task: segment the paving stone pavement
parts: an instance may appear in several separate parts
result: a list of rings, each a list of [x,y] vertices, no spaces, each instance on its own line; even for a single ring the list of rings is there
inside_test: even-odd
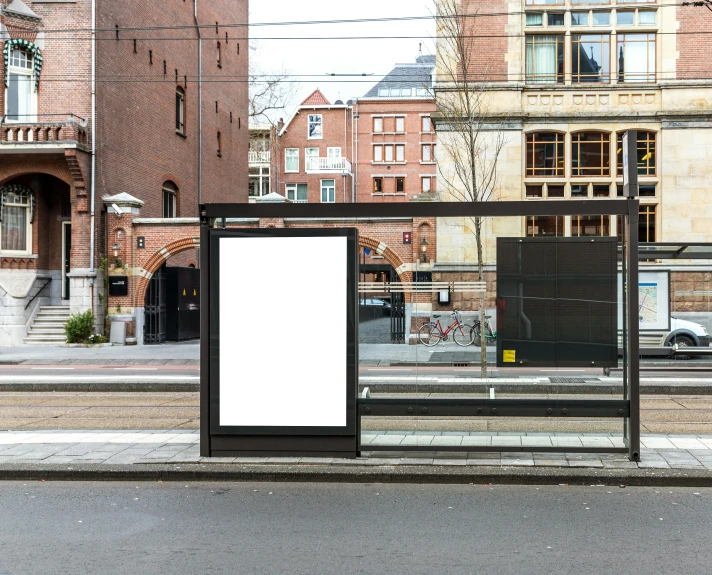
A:
[[[544,447],[623,447],[623,438],[614,434],[528,434],[464,432],[452,435],[405,432],[370,432],[362,435],[362,456],[354,460],[323,458],[274,457],[202,458],[199,453],[199,434],[192,430],[148,431],[17,431],[0,432],[0,470],[3,464],[56,464],[91,463],[112,465],[171,464],[207,463],[214,464],[344,465],[397,466],[403,465],[517,467],[560,467],[626,469],[687,469],[712,470],[712,436],[696,435],[643,435],[641,463],[630,462],[624,453],[597,454],[581,453],[548,453],[535,450]],[[530,452],[476,452],[478,446],[499,446],[531,448]],[[428,446],[428,451],[414,452],[399,450],[399,446]],[[368,451],[368,445],[393,446],[389,451]],[[439,447],[462,446],[463,452],[438,451]]]

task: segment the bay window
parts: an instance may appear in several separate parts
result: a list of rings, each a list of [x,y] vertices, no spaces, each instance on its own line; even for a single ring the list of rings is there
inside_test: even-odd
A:
[[[563,83],[564,79],[564,35],[531,35],[526,37],[526,81],[534,83]]]
[[[31,227],[32,193],[29,189],[18,188],[11,191],[0,189],[0,252],[25,253],[31,253]]]

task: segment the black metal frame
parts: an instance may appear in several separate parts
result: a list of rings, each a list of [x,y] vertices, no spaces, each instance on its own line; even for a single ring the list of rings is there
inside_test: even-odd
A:
[[[623,244],[624,268],[625,326],[624,383],[625,396],[623,400],[495,400],[491,401],[436,399],[358,399],[359,417],[371,415],[408,416],[408,408],[420,410],[420,415],[441,415],[461,410],[467,415],[492,417],[492,408],[500,415],[523,417],[554,417],[555,411],[560,410],[560,416],[585,413],[587,417],[622,418],[625,422],[625,448],[522,447],[494,446],[489,447],[437,446],[362,446],[369,451],[507,451],[628,453],[630,460],[640,460],[639,324],[638,317],[638,242],[639,202],[637,198],[594,200],[555,200],[544,202],[455,202],[348,204],[208,204],[201,206],[201,246],[208,246],[209,221],[219,218],[299,218],[303,219],[340,218],[357,222],[358,218],[419,217],[519,217],[549,215],[596,215],[625,216],[626,232]],[[210,331],[210,321],[207,313],[202,313],[201,323],[201,422],[209,422],[210,341],[206,336]],[[203,248],[201,258],[203,294],[208,294],[209,268],[208,250]],[[201,426],[201,453],[206,456],[212,452],[207,424]],[[208,302],[203,301],[202,311],[209,309]],[[309,451],[308,444],[303,444],[304,454]],[[360,422],[356,426],[360,438]]]
[[[165,266],[161,266],[153,275],[146,290],[146,296],[144,304],[144,344],[160,344],[165,343],[167,334],[166,327],[166,287]]]
[[[214,456],[301,455],[355,457],[358,449],[359,425],[357,414],[358,368],[358,296],[357,292],[358,268],[358,232],[354,229],[325,228],[309,229],[211,229],[204,224],[201,228],[201,291],[209,298],[201,303],[201,401],[201,455]],[[346,424],[338,427],[224,426],[219,422],[220,395],[220,292],[219,285],[220,263],[220,239],[242,237],[314,237],[346,237],[347,246],[347,292],[344,296],[347,302],[346,364],[345,368],[346,384],[344,403],[346,412]],[[209,348],[208,369],[205,368],[203,352],[204,342],[210,342]],[[205,420],[202,411],[204,398],[210,403]],[[203,393],[203,387],[208,387],[207,395]]]

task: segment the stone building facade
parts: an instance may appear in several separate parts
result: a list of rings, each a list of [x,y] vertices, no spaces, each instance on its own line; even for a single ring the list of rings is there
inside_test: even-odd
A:
[[[0,252],[0,346],[21,344],[41,306],[67,307],[73,312],[92,309],[97,317],[97,330],[103,330],[105,313],[116,314],[117,308],[105,292],[104,259],[111,259],[114,244],[120,246],[120,260],[129,261],[127,215],[119,205],[126,194],[140,203],[143,215],[154,218],[195,217],[201,201],[247,201],[247,85],[230,82],[198,82],[199,77],[247,76],[249,50],[234,24],[247,24],[248,0],[233,0],[144,3],[136,0],[113,2],[106,0],[2,0],[0,7],[0,38],[6,58],[1,74],[5,90],[0,90],[0,195],[2,204]],[[96,46],[96,126],[92,125],[92,25],[98,28]],[[116,214],[117,221],[108,226],[109,214]],[[133,308],[122,308],[122,313],[133,314]],[[92,23],[92,3],[96,12],[96,22]],[[92,142],[96,152],[92,168]]]
[[[486,57],[472,57],[470,73],[485,85],[486,115],[482,122],[490,127],[491,142],[500,134],[506,140],[500,156],[496,199],[544,202],[550,199],[588,198],[593,201],[622,196],[622,132],[638,129],[638,171],[641,185],[640,242],[712,242],[712,165],[707,160],[712,152],[712,83],[707,64],[712,54],[712,42],[703,29],[707,14],[706,9],[653,1],[517,0],[489,0],[463,3],[464,11],[480,16],[467,19],[480,47],[486,42]],[[486,219],[485,224],[485,263],[488,270],[488,303],[493,304],[496,237],[501,236],[622,236],[621,223],[614,217],[566,217]],[[672,312],[700,319],[711,311],[710,286],[704,279],[710,268],[694,262],[661,261],[644,263],[641,269],[670,270],[672,283]],[[473,237],[463,219],[438,223],[438,247],[436,277],[473,277],[477,260]],[[436,88],[437,98],[446,98],[453,86],[440,64]],[[454,163],[444,152],[438,155],[443,179],[453,179]],[[437,124],[439,139],[447,138],[447,121],[442,117]],[[446,43],[440,41],[440,63],[448,60]]]

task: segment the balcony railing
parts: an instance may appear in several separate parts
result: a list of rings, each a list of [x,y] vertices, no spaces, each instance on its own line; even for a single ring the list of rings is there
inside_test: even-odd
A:
[[[248,160],[249,164],[269,164],[271,160],[271,153],[264,151],[260,152],[256,151],[250,151],[249,153]]]
[[[351,164],[347,159],[343,158],[313,157],[307,157],[306,168],[307,173],[342,173],[351,174]]]
[[[48,145],[66,143],[74,143],[87,146],[89,142],[86,120],[72,114],[63,114],[59,115],[42,115],[3,117],[0,123],[0,146],[11,144],[35,144]]]

